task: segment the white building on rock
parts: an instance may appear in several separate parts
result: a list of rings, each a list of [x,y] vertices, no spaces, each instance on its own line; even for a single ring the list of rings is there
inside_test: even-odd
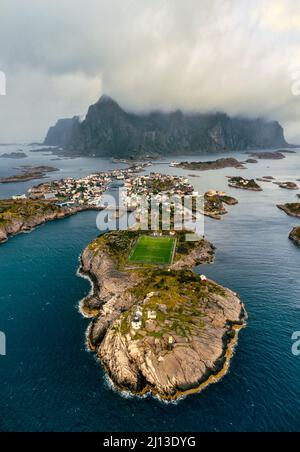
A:
[[[132,328],[133,330],[137,330],[141,329],[142,325],[142,321],[141,317],[140,317],[137,315],[135,315],[132,320]]]

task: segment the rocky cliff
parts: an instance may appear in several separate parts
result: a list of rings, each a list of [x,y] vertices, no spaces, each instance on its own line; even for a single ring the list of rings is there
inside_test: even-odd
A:
[[[74,214],[81,210],[80,208],[76,209],[61,208],[48,202],[29,200],[10,200],[0,200],[0,243],[4,242],[11,236],[30,231],[36,227],[50,221],[61,219]]]
[[[64,147],[69,141],[71,139],[73,127],[79,126],[79,117],[76,116],[72,118],[61,119],[57,121],[56,125],[50,128],[44,141],[44,145],[51,146],[57,146]]]
[[[209,384],[217,381],[226,372],[232,353],[232,348],[237,338],[237,331],[245,324],[246,314],[243,305],[237,295],[213,282],[200,277],[190,270],[195,264],[212,262],[215,247],[204,240],[188,245],[188,249],[183,250],[182,239],[178,238],[174,264],[170,269],[152,267],[148,268],[126,267],[126,256],[135,240],[137,232],[120,232],[108,234],[94,241],[82,254],[82,273],[90,276],[94,283],[93,293],[81,303],[81,307],[84,314],[93,318],[88,334],[89,344],[118,388],[140,394],[150,391],[162,398],[175,399],[185,394],[198,391]],[[132,321],[138,311],[142,323],[136,331],[133,326]]]
[[[52,144],[64,146],[68,153],[77,155],[121,157],[175,154],[197,154],[230,150],[262,149],[288,146],[281,126],[276,122],[268,122],[262,119],[231,118],[225,114],[220,113],[212,114],[186,114],[181,111],[166,113],[157,111],[147,114],[135,114],[124,111],[114,100],[107,96],[102,96],[100,100],[89,108],[86,118],[81,124],[78,120],[69,120],[73,123],[60,122],[49,131],[45,144]]]

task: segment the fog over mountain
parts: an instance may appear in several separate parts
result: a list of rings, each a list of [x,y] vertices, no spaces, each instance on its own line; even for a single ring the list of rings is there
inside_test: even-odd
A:
[[[222,152],[230,150],[265,149],[288,146],[284,136],[284,132],[279,123],[274,121],[270,122],[262,119],[250,119],[239,117],[232,118],[223,113],[205,114],[193,113],[185,114],[180,110],[168,113],[154,111],[147,114],[136,114],[126,111],[111,97],[103,95],[98,102],[90,107],[85,120],[81,122],[79,118],[61,119],[48,131],[44,145],[63,147],[68,154],[81,156],[114,157],[133,157],[178,154],[200,155],[209,152]]]
[[[50,124],[54,124],[58,118],[73,117],[76,113],[85,116],[89,106],[103,93],[107,93],[119,102],[125,110],[140,114],[153,110],[209,113],[224,112],[231,116],[241,115],[251,118],[261,117],[278,121],[285,127],[287,142],[300,142],[300,130],[298,123],[300,100],[298,93],[300,74],[300,8],[298,0],[165,0],[88,0],[44,0],[40,2],[33,0],[2,0],[0,20],[0,70],[7,74],[7,96],[0,96],[0,142],[43,140]]]

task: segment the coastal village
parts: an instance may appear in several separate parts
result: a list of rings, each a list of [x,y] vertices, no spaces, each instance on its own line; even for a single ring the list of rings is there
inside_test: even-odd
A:
[[[177,215],[182,215],[185,211],[182,201],[184,197],[196,197],[200,198],[199,193],[194,191],[193,187],[189,182],[187,178],[175,176],[165,175],[158,173],[151,173],[150,175],[131,178],[125,181],[123,196],[123,203],[129,211],[134,210],[137,222],[141,222],[146,218],[147,220],[150,206],[153,220],[156,212],[158,218],[162,211],[170,216],[176,207],[176,211]]]
[[[47,180],[30,188],[27,193],[13,196],[2,205],[0,214],[2,219],[0,231],[0,242],[6,241],[9,236],[25,231],[56,218],[63,218],[87,210],[107,210],[112,212],[109,220],[118,221],[127,212],[134,213],[130,218],[130,226],[148,230],[151,221],[150,230],[173,230],[183,225],[191,225],[192,229],[201,217],[206,216],[219,220],[227,212],[223,204],[233,205],[237,203],[235,199],[228,196],[223,192],[211,190],[203,195],[195,190],[188,177],[184,175],[171,175],[150,171],[151,162],[147,161],[139,163],[127,162],[128,167],[89,174],[79,178],[69,177],[59,179]],[[103,195],[110,195],[114,198],[108,206]],[[47,167],[38,167],[51,172],[58,169]],[[35,167],[30,167],[30,174],[37,174]],[[24,176],[23,172],[20,176],[14,176],[13,180],[18,177],[18,183]],[[38,179],[47,177],[47,173],[39,174]],[[119,190],[119,200],[118,204],[115,189]],[[1,183],[10,183],[11,178],[7,178]]]
[[[151,199],[168,207],[170,198],[181,201],[182,197],[190,195],[197,196],[199,195],[190,183],[187,178],[175,176],[165,175],[158,173],[150,173],[149,175],[137,176],[137,174],[143,171],[147,165],[143,164],[126,169],[120,169],[106,172],[96,173],[79,179],[69,178],[52,181],[40,184],[29,189],[28,194],[13,197],[14,200],[26,199],[45,201],[54,203],[60,207],[77,208],[81,207],[102,209],[102,196],[110,187],[123,188],[122,192],[123,202],[124,206],[130,210],[134,210],[138,208],[142,199]]]
[[[239,201],[229,196],[224,191],[211,190],[203,195],[196,191],[186,176],[171,175],[154,172],[146,173],[146,169],[152,165],[149,161],[124,168],[91,174],[77,179],[71,177],[44,182],[29,189],[27,194],[12,197],[16,201],[38,202],[61,209],[68,214],[73,214],[85,210],[100,210],[118,208],[111,218],[117,220],[127,212],[134,212],[136,226],[140,228],[158,230],[176,229],[185,222],[193,222],[198,221],[198,214],[217,220],[221,220],[222,216],[228,213],[223,204],[234,205]],[[111,189],[119,189],[119,201],[117,205],[107,206],[103,198]]]
[[[28,195],[30,199],[35,199],[51,201],[62,207],[77,207],[81,206],[94,207],[101,207],[101,198],[103,194],[114,182],[118,181],[121,183],[130,178],[136,173],[140,172],[144,169],[144,165],[125,169],[120,169],[107,172],[96,173],[79,179],[69,178],[43,183],[30,189],[29,190]]]

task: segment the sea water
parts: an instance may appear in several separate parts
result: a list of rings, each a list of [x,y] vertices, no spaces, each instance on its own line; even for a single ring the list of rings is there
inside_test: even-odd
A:
[[[300,178],[300,152],[279,161],[261,161],[245,170],[228,169],[195,173],[200,177],[190,179],[196,190],[223,189],[239,199],[239,204],[229,208],[229,214],[221,221],[205,219],[205,234],[217,247],[215,263],[196,270],[239,293],[246,306],[249,316],[247,328],[241,331],[238,346],[228,374],[222,381],[201,393],[172,404],[163,403],[151,397],[139,398],[121,395],[113,390],[100,366],[86,348],[85,335],[89,322],[78,313],[78,302],[91,291],[89,282],[76,276],[81,250],[100,233],[96,227],[96,212],[86,212],[76,216],[47,224],[30,233],[17,236],[0,246],[0,330],[6,336],[6,356],[0,356],[0,431],[7,431],[233,431],[300,431],[300,358],[292,353],[292,334],[300,329],[300,250],[287,237],[293,226],[300,225],[300,219],[291,218],[275,207],[277,203],[296,202],[296,192],[284,190],[271,183],[262,183],[264,191],[260,193],[228,189],[226,175],[240,175],[247,177],[273,176],[280,180],[295,181]],[[52,164],[62,169],[58,177],[74,176],[117,167],[108,160],[98,159],[81,159],[52,161],[53,156],[45,156],[41,153],[32,155],[25,161],[0,160],[0,177],[14,174],[13,167],[23,164]],[[0,198],[23,192],[36,182],[0,186]],[[171,168],[162,162],[148,170],[188,176],[194,172]],[[2,148],[1,152],[12,152],[16,147]],[[245,154],[236,154],[237,159],[246,159]],[[189,159],[176,156],[176,160]]]

